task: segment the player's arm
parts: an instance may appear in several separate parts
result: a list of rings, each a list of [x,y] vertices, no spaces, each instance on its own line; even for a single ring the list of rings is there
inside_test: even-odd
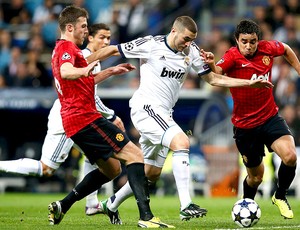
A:
[[[219,74],[212,72],[207,73],[209,74],[201,75],[201,76],[204,80],[213,86],[225,87],[229,88],[234,87],[243,87],[262,88],[273,88],[273,84],[271,82],[264,80],[260,79],[254,80],[250,80],[234,78],[228,77],[224,75]]]
[[[99,61],[105,60],[106,59],[112,56],[119,56],[120,54],[119,50],[118,50],[117,46],[113,45],[111,45],[106,47],[105,47],[98,50],[90,55],[86,58],[88,62],[89,63],[90,63],[96,60]]]
[[[213,53],[204,51],[202,48],[200,51],[200,55],[203,61],[209,65],[209,66],[212,71],[207,74],[203,75],[201,75],[202,78],[210,84],[214,86],[225,87],[229,88],[230,87],[243,87],[262,88],[273,88],[273,84],[270,82],[262,79],[252,80],[241,79],[228,77],[224,75],[222,75],[223,73],[223,69],[215,64],[214,55]]]
[[[62,78],[65,79],[73,80],[83,77],[89,76],[92,71],[94,67],[97,63],[97,61],[95,61],[91,63],[86,67],[80,68],[74,67],[72,63],[68,62],[63,63],[60,68],[60,73]]]
[[[284,57],[297,72],[299,76],[300,74],[300,65],[299,60],[297,56],[294,51],[290,48],[290,46],[284,43],[281,44],[283,44],[285,53],[284,52]]]
[[[212,52],[208,52],[202,49],[200,51],[200,55],[204,62],[207,63],[212,71],[219,74],[223,74],[223,71],[221,67],[216,65],[214,58],[214,54]]]
[[[116,66],[110,67],[106,69],[101,71],[95,75],[94,80],[95,80],[95,84],[97,84],[105,80],[111,76],[116,75],[121,75],[127,73],[136,69],[136,67],[128,63],[123,63]]]

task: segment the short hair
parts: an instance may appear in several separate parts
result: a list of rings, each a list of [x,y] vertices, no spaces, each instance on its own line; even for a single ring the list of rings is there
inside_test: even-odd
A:
[[[193,19],[191,17],[187,16],[179,16],[181,17],[177,17],[173,24],[173,27],[178,29],[179,31],[183,31],[185,28],[192,32],[193,33],[197,33],[198,31],[197,25]]]
[[[109,31],[110,29],[110,27],[106,24],[102,23],[99,23],[91,25],[88,27],[89,35],[94,37],[96,35],[99,30],[105,30]]]
[[[65,31],[65,28],[67,24],[71,24],[75,25],[78,19],[78,18],[82,17],[89,18],[89,14],[88,13],[85,9],[74,5],[70,5],[70,6],[65,7],[61,12],[58,19],[59,27],[61,31]]]
[[[261,29],[260,28],[258,24],[253,21],[249,19],[245,19],[245,20],[240,21],[236,28],[235,32],[234,33],[235,38],[238,39],[240,34],[253,34],[253,33],[257,34],[259,40],[261,39],[262,35]]]

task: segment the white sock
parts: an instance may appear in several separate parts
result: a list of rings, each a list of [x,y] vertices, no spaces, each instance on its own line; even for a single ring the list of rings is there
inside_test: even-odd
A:
[[[113,212],[117,211],[118,208],[121,204],[124,201],[129,197],[133,195],[133,193],[128,181],[127,181],[122,188],[119,189],[117,193],[116,193],[108,199],[107,206],[109,209],[110,210]]]
[[[192,202],[191,199],[189,191],[190,172],[189,161],[189,150],[187,149],[181,149],[183,150],[178,150],[174,151],[173,156],[172,162],[173,172],[180,201],[181,209],[182,210]]]
[[[95,207],[99,204],[98,197],[98,192],[97,190],[86,196],[86,207]],[[83,167],[84,175],[84,176],[88,174],[90,172],[97,168],[97,166],[93,165],[86,159],[85,158]]]
[[[3,172],[19,174],[26,176],[37,176],[41,177],[43,174],[42,169],[42,165],[40,161],[38,160],[31,159],[27,158],[20,158],[22,159],[5,161],[0,161],[0,171],[5,171]]]

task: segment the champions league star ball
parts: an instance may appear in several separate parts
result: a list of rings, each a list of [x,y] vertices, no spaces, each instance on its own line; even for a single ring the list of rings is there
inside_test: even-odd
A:
[[[261,210],[259,206],[254,200],[247,198],[243,199],[241,199],[236,202],[233,206],[231,214],[233,220],[238,226],[247,228],[250,227],[254,226],[259,220],[261,216]]]

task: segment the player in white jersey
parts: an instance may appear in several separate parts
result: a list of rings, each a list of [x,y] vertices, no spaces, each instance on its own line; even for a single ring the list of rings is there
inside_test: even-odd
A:
[[[161,173],[167,155],[170,150],[173,152],[173,172],[180,201],[180,218],[183,220],[188,220],[192,218],[206,215],[207,210],[193,203],[189,191],[190,172],[189,165],[189,151],[190,145],[188,137],[179,126],[172,118],[172,109],[177,101],[179,96],[179,92],[189,71],[193,69],[206,81],[212,85],[227,87],[239,87],[243,86],[260,87],[272,87],[272,84],[262,80],[254,81],[235,79],[213,73],[208,65],[204,62],[199,48],[193,41],[197,36],[197,26],[193,19],[187,16],[181,16],[176,19],[169,34],[161,36],[148,36],[114,46],[110,46],[94,53],[91,57],[104,58],[114,55],[120,55],[126,58],[136,58],[140,59],[140,86],[130,100],[131,114],[131,118],[134,125],[139,132],[141,136],[139,141],[144,155],[145,169],[146,175],[150,182],[157,181]],[[129,183],[126,183],[119,191],[107,200],[102,201],[104,212],[108,210],[113,211],[117,211],[119,205],[128,197],[132,194]]]
[[[59,100],[56,99],[51,109],[48,117],[47,132],[42,149],[41,159],[37,160],[26,158],[16,160],[0,161],[0,171],[24,175],[36,176],[43,177],[41,176],[49,177],[53,175],[54,173],[67,158],[74,143],[71,139],[66,137],[62,123],[62,119],[60,113],[61,106]],[[93,52],[110,44],[111,33],[109,27],[104,24],[101,23],[90,26],[89,30],[88,43],[86,48],[82,51],[85,58]],[[103,116],[112,122],[122,130],[125,131],[125,130],[122,120],[117,116],[115,114],[113,110],[106,107],[101,100],[99,96],[95,95],[96,107],[99,112],[101,112]],[[100,213],[101,209],[99,209],[99,202],[97,196],[97,190],[95,192],[86,197],[86,214],[89,215]],[[83,165],[85,175],[97,167],[90,164],[86,157]],[[100,61],[94,68],[93,72],[96,73],[101,71]]]

